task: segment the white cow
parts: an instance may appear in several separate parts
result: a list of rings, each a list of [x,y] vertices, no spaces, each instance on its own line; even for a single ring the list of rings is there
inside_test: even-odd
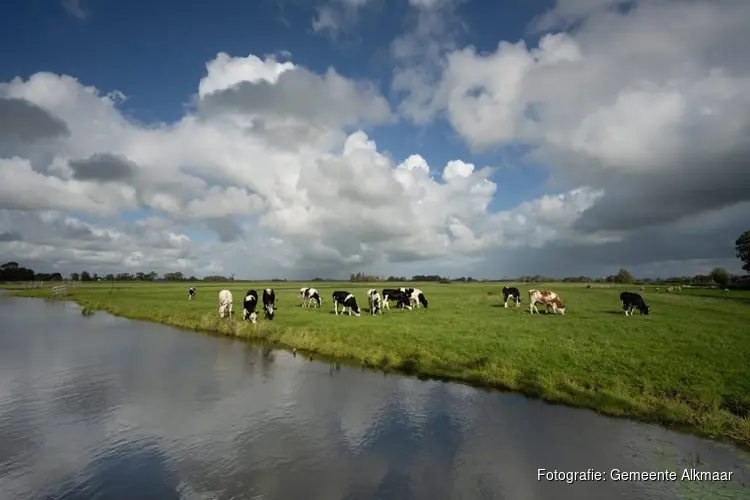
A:
[[[226,316],[231,316],[232,312],[233,299],[232,294],[229,290],[224,289],[219,292],[219,314],[222,319]]]
[[[370,307],[371,315],[375,315],[376,313],[383,314],[383,300],[379,292],[375,289],[369,289],[367,292]]]

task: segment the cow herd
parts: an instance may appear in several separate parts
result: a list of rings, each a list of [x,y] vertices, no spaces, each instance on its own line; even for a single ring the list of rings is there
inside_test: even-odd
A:
[[[428,302],[422,290],[415,288],[403,287],[396,289],[383,289],[382,294],[375,288],[367,290],[366,295],[371,315],[383,314],[384,310],[390,310],[390,302],[394,302],[398,308],[409,310],[415,308],[428,307]],[[536,304],[540,304],[546,307],[545,314],[551,308],[554,314],[560,313],[564,316],[566,308],[561,298],[557,293],[547,290],[530,289],[529,293],[529,314],[540,314]],[[361,316],[361,309],[354,294],[347,291],[334,291],[331,295],[335,314],[339,316],[339,306],[342,314]],[[637,308],[641,315],[649,315],[649,307],[638,293],[624,291],[620,295],[620,301],[626,316],[632,316]],[[257,323],[258,292],[250,288],[243,300],[243,320]],[[301,287],[299,296],[301,308],[321,307],[322,301],[321,296],[317,289],[310,287]],[[261,301],[264,317],[269,320],[274,320],[276,305],[275,291],[269,287],[263,290]],[[219,317],[232,316],[233,300],[232,293],[228,290],[220,290],[219,295]],[[503,287],[504,308],[508,308],[509,300],[518,308],[521,302],[521,293],[517,287]],[[188,293],[189,301],[195,297],[196,289],[190,286]]]
[[[530,303],[529,308],[531,314],[535,313],[540,314],[535,304],[541,304],[547,307],[545,313],[551,308],[555,314],[559,311],[563,316],[565,313],[565,307],[559,295],[552,291],[531,289],[529,292],[529,299]],[[626,316],[633,316],[634,309],[638,309],[641,315],[648,315],[650,307],[644,301],[641,295],[637,293],[624,291],[620,295],[620,301]],[[504,307],[508,308],[508,302],[512,300],[516,307],[520,307],[521,297],[520,291],[515,287],[503,287],[503,295]]]

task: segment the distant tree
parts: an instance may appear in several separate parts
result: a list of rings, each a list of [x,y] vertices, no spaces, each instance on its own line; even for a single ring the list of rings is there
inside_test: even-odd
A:
[[[742,269],[750,273],[750,229],[741,234],[737,239],[735,243],[736,254],[737,258],[743,262]]]
[[[723,288],[727,288],[731,282],[731,275],[726,269],[717,267],[711,271],[710,275],[714,282]]]
[[[27,281],[32,281],[37,279],[37,274],[31,269],[19,266],[17,262],[9,262],[0,266],[0,282]],[[46,281],[51,275],[46,275],[39,279]]]
[[[100,275],[99,277],[98,273],[94,273],[92,276],[92,280],[97,281],[100,279]]]
[[[81,281],[91,281],[91,276],[88,271],[83,271],[81,274],[80,279],[81,277]]]
[[[79,281],[80,279],[80,275],[81,274],[73,272],[75,273],[71,273],[70,277],[71,281]]]
[[[615,277],[615,281],[618,283],[627,284],[631,283],[635,280],[633,276],[626,268],[620,268],[618,272]]]

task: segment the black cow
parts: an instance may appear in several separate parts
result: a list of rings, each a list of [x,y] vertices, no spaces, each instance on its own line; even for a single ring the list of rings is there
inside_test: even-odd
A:
[[[347,291],[335,291],[332,293],[332,297],[334,304],[334,311],[337,316],[338,314],[338,306],[340,303],[343,307],[342,314],[347,311],[350,316],[354,312],[355,316],[360,316],[361,312],[354,295]]]
[[[255,290],[251,289],[247,293],[243,301],[243,320],[249,320],[254,323],[256,322],[257,318],[256,308],[258,303],[258,295]]]
[[[641,315],[648,315],[650,307],[646,305],[642,297],[637,293],[629,292],[625,291],[620,294],[621,303],[626,316],[632,316],[635,308],[639,309]]]
[[[382,294],[383,299],[384,309],[390,309],[389,301],[396,301],[397,307],[411,310],[410,297],[407,293],[397,289],[383,289]]]
[[[275,294],[274,290],[270,288],[266,288],[263,292],[262,300],[265,317],[270,320],[274,320]]]
[[[520,291],[515,287],[503,287],[502,291],[504,300],[504,307],[508,309],[508,300],[512,298],[515,302],[517,308],[520,307],[521,297]]]
[[[189,294],[189,300],[191,300],[195,297],[196,293],[196,289],[194,287],[190,287],[188,292]]]

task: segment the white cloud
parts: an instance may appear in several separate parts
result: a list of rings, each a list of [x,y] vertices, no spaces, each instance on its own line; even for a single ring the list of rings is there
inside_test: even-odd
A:
[[[632,251],[642,250],[630,246],[644,227],[660,225],[662,231],[676,231],[676,221],[711,210],[731,207],[750,199],[748,190],[739,188],[750,183],[750,65],[743,49],[750,41],[750,5],[745,2],[673,1],[559,0],[554,8],[536,19],[535,29],[576,26],[566,32],[544,33],[535,48],[522,41],[501,41],[494,52],[480,54],[474,46],[455,50],[438,57],[441,70],[439,81],[412,79],[413,90],[400,106],[418,124],[443,112],[452,126],[475,152],[519,142],[533,146],[528,159],[552,168],[557,179],[571,185],[585,185],[601,195],[573,224],[590,241],[618,240]],[[727,245],[715,255],[731,257],[733,245]],[[403,83],[403,72],[393,80],[397,88]],[[425,96],[418,107],[414,96]],[[740,227],[735,219],[730,226]]]
[[[44,146],[46,156],[37,161],[15,156],[0,160],[0,169],[9,180],[0,187],[0,208],[4,209],[0,233],[13,240],[0,242],[7,254],[22,261],[80,270],[118,271],[123,267],[142,270],[178,268],[186,272],[235,272],[258,277],[258,273],[339,273],[375,266],[387,272],[388,263],[428,261],[444,263],[493,246],[519,245],[524,236],[519,232],[511,242],[503,225],[508,212],[488,218],[488,207],[498,187],[488,178],[492,171],[460,160],[450,161],[437,176],[421,155],[414,154],[398,165],[377,149],[376,143],[361,129],[348,133],[342,128],[348,124],[379,123],[389,119],[389,105],[371,84],[349,80],[331,70],[321,77],[293,64],[251,56],[234,58],[222,53],[206,65],[208,71],[197,87],[196,114],[187,114],[180,122],[146,127],[125,118],[119,109],[124,97],[115,91],[106,95],[67,76],[40,73],[0,85],[0,97],[24,99],[63,121],[69,133]],[[149,209],[160,216],[129,225],[116,216],[124,210]],[[186,232],[209,230],[216,234],[222,243],[191,238]],[[80,217],[61,219],[66,214],[86,214],[93,222],[83,222]],[[265,85],[261,100],[253,85]],[[552,226],[545,235],[563,234]]]
[[[523,141],[533,146],[528,159],[551,168],[560,194],[547,194],[499,212],[491,210],[493,199],[504,196],[503,165],[486,166],[466,158],[430,166],[419,151],[397,160],[377,147],[372,128],[393,123],[392,107],[372,82],[347,78],[331,67],[320,75],[294,62],[253,55],[234,57],[222,52],[207,63],[190,110],[176,123],[144,125],[128,119],[122,110],[127,97],[115,89],[95,89],[70,76],[42,72],[0,84],[0,113],[15,117],[0,128],[0,172],[7,181],[0,185],[0,249],[11,258],[68,270],[117,271],[120,264],[167,272],[177,266],[189,273],[220,272],[250,277],[336,275],[362,270],[384,274],[435,272],[482,275],[534,273],[535,262],[513,257],[535,255],[542,261],[555,261],[538,252],[571,250],[565,268],[549,274],[583,273],[590,262],[617,267],[632,252],[644,253],[637,266],[660,260],[732,258],[726,235],[740,227],[741,215],[733,206],[747,200],[747,156],[750,133],[750,67],[740,48],[750,8],[742,2],[643,2],[628,11],[615,12],[584,2],[561,2],[549,19],[577,19],[576,30],[543,35],[536,47],[504,41],[489,55],[455,45],[461,25],[452,0],[412,2],[416,24],[389,47],[398,64],[392,86],[407,93],[398,110],[420,124],[443,114],[475,151]],[[682,225],[709,211],[725,210],[733,219],[705,225],[693,237],[723,243],[675,255],[643,249],[644,227],[682,238]],[[90,242],[65,241],[68,228],[48,213],[66,214],[90,225]],[[137,224],[126,224],[117,214],[142,209],[157,217]],[[592,252],[605,252],[607,262],[574,257]],[[665,22],[680,15],[681,23]]]

